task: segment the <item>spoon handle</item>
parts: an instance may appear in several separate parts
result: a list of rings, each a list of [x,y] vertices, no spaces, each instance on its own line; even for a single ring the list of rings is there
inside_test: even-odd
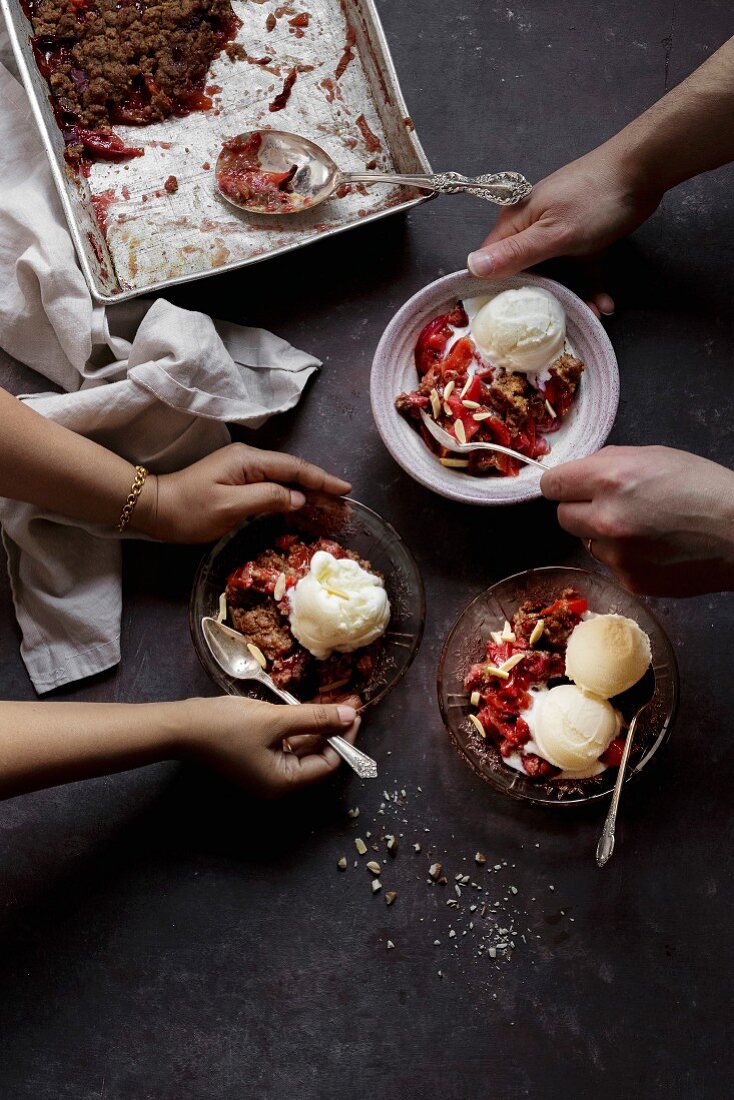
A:
[[[376,778],[378,773],[376,761],[339,735],[330,735],[325,738],[345,763],[349,765],[360,778]],[[270,677],[263,677],[263,682],[277,695],[285,702],[290,705],[301,705],[301,701],[287,691],[276,686]]]
[[[344,173],[341,177],[342,182],[349,183],[405,185],[444,194],[466,193],[482,198],[499,205],[514,205],[528,196],[532,190],[532,185],[519,173],[507,171],[470,177],[454,172],[420,175],[413,175],[382,173]]]
[[[638,711],[634,716],[629,726],[613,792],[609,811],[603,827],[596,851],[596,862],[599,867],[603,867],[611,857],[615,843],[615,825],[632,742],[637,721],[640,712]]]

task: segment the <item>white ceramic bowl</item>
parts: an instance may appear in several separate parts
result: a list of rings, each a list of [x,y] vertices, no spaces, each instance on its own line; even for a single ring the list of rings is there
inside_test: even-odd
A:
[[[583,301],[560,283],[528,273],[491,281],[478,279],[465,270],[442,277],[419,291],[396,313],[383,334],[374,357],[371,374],[371,406],[377,428],[389,452],[410,476],[432,491],[455,501],[484,506],[517,503],[540,497],[540,470],[527,464],[517,477],[475,477],[458,470],[444,467],[394,406],[398,394],[415,389],[418,381],[414,358],[415,343],[423,327],[434,317],[452,308],[458,300],[479,296],[493,296],[505,290],[529,285],[543,288],[555,295],[566,312],[568,341],[586,366],[577,395],[560,431],[547,436],[552,450],[542,461],[549,466],[588,456],[603,447],[614,421],[619,401],[619,376],[616,358],[610,340],[600,323]]]

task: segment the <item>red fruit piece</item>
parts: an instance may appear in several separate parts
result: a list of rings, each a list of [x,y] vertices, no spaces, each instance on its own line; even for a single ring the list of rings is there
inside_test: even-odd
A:
[[[462,394],[461,400],[471,401],[481,403],[483,396],[483,383],[478,374],[474,374],[467,388]]]
[[[600,758],[602,763],[610,767],[617,767],[620,765],[624,749],[624,738],[618,737],[612,741],[608,748]]]
[[[415,359],[417,371],[421,376],[425,374],[442,359],[446,344],[452,335],[455,328],[464,327],[468,324],[468,317],[459,303],[453,310],[448,313],[435,318],[427,324],[421,332],[418,338],[415,351]]]
[[[469,337],[463,337],[454,344],[442,365],[442,372],[447,373],[451,371],[461,375],[465,374],[471,364],[475,358],[475,352],[473,344]]]
[[[454,392],[449,395],[447,403],[455,420],[462,421],[467,442],[478,432],[480,424],[473,419],[473,414],[472,410],[465,408],[460,397]],[[458,439],[453,423],[447,430]]]
[[[555,773],[556,769],[547,761],[532,753],[524,753],[522,756],[522,763],[527,774],[532,778],[545,777],[549,776]]]

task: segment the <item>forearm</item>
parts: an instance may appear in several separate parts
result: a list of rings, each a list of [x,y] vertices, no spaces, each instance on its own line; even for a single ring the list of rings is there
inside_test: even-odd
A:
[[[732,38],[687,78],[602,147],[612,157],[623,164],[631,179],[644,190],[661,193],[692,177],[734,160],[734,38]]]
[[[45,418],[5,391],[0,390],[0,496],[21,500],[70,517],[111,527],[116,525],[134,477],[134,468],[129,462],[98,444]],[[151,476],[146,481],[134,512],[131,527],[143,531],[153,526],[157,488],[156,479]]]
[[[189,730],[187,703],[117,704],[35,702],[0,702],[0,799],[59,784],[108,774],[142,766],[181,755]]]

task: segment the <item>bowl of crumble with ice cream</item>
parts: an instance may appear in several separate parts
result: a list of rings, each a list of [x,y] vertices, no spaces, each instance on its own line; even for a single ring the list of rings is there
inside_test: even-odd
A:
[[[439,444],[431,431],[432,423],[459,443],[495,443],[549,466],[590,455],[602,447],[612,427],[619,400],[619,375],[613,348],[600,322],[577,296],[554,280],[528,274],[487,282],[462,271],[440,278],[414,295],[391,320],[375,352],[371,376],[371,405],[378,431],[392,456],[420,484],[450,499],[482,506],[516,503],[540,497],[541,469],[501,453],[486,450],[458,453]]]
[[[626,782],[639,775],[669,736],[677,708],[679,682],[674,650],[662,627],[646,605],[604,574],[566,567],[546,567],[511,576],[480,594],[463,612],[449,633],[440,660],[438,676],[439,706],[452,743],[475,773],[509,796],[545,805],[576,805],[608,798],[616,780],[627,728],[636,710],[652,691],[652,700],[640,715],[633,740]]]
[[[421,640],[426,610],[421,576],[412,554],[395,530],[383,518],[355,500],[310,494],[306,506],[295,513],[254,517],[223,537],[203,559],[195,577],[189,608],[190,629],[197,654],[210,677],[228,693],[274,701],[278,698],[257,683],[232,679],[215,661],[202,634],[201,619],[212,615],[241,634],[246,647],[277,685],[302,701],[349,702],[361,708],[376,704],[399,682],[413,660]]]

